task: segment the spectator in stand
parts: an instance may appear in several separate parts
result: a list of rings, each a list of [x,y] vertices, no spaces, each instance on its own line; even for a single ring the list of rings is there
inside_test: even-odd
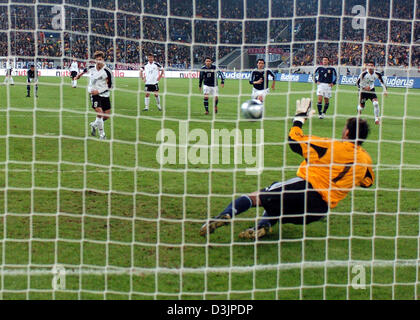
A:
[[[193,15],[193,6],[192,1],[194,0],[171,0],[170,3],[170,14],[171,16],[192,17]]]
[[[166,41],[166,19],[146,16],[143,19],[143,35],[145,39],[151,40],[162,41],[162,42]]]
[[[81,8],[77,8],[69,6],[65,6],[66,26],[66,30],[71,31],[73,31],[83,33],[88,33],[89,31],[88,14],[88,10],[83,9]]]
[[[91,10],[90,15],[90,20],[91,32],[112,37],[115,36],[114,17],[114,15],[111,11],[110,13],[102,11],[96,10]],[[107,61],[107,59],[104,60]]]
[[[143,0],[144,6],[144,13],[146,14],[148,13],[158,15],[162,15],[166,16],[168,14],[167,11],[167,1],[165,0],[155,1],[157,0]]]
[[[142,13],[141,2],[142,1],[134,0],[118,0],[118,9],[121,10],[125,11],[130,12],[141,14]]]
[[[217,44],[217,22],[213,21],[199,20],[195,20],[195,32],[194,34],[196,43],[200,43]]]
[[[191,22],[190,20],[178,19],[174,19],[170,18],[169,21],[170,40],[175,41],[191,43],[191,35],[192,31]]]
[[[218,4],[218,0],[194,0],[197,2],[195,3],[196,9],[196,17],[205,18],[218,18],[218,11],[219,7]]]
[[[118,36],[124,37],[127,38],[140,39],[141,37],[141,18],[138,16],[131,15],[119,13],[117,15],[117,26]]]
[[[274,17],[284,18],[285,17],[293,17],[294,13],[294,0],[270,0],[272,1],[271,10],[271,16]]]

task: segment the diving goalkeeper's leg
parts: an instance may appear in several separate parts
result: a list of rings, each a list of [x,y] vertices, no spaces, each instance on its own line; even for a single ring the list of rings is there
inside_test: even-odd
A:
[[[229,204],[221,213],[207,222],[203,224],[200,230],[200,235],[204,236],[210,233],[212,233],[218,228],[228,224],[233,217],[248,210],[255,205],[253,199],[251,199],[252,196],[245,195],[238,198],[234,201]]]

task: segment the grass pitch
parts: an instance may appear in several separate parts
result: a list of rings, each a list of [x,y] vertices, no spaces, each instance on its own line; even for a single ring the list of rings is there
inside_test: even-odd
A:
[[[273,234],[257,242],[240,241],[238,233],[253,224],[261,209],[250,210],[234,223],[217,231],[207,239],[199,237],[198,230],[206,218],[217,214],[236,196],[294,176],[301,159],[287,147],[287,136],[297,99],[306,96],[315,97],[314,87],[309,84],[277,83],[277,89],[266,98],[264,121],[240,121],[239,105],[250,97],[251,88],[247,81],[227,80],[225,88],[220,89],[219,113],[205,116],[197,79],[166,79],[161,82],[163,113],[156,110],[153,96],[149,112],[143,112],[144,98],[138,79],[117,79],[112,98],[112,118],[105,123],[107,142],[91,137],[88,124],[95,117],[85,90],[86,79],[79,80],[79,88],[72,90],[69,79],[40,78],[39,98],[26,98],[26,78],[15,78],[16,86],[0,86],[0,298],[6,299],[265,299],[415,299],[420,295],[417,260],[419,256],[420,169],[419,90],[389,89],[389,98],[379,97],[384,117],[380,126],[374,126],[372,105],[368,103],[365,113],[371,127],[370,140],[363,145],[372,156],[377,180],[371,189],[355,189],[324,220],[305,226],[277,225]],[[188,120],[188,130],[203,129],[209,133],[214,129],[264,129],[264,171],[259,175],[247,175],[244,171],[245,165],[159,164],[156,159],[159,145],[155,137],[160,129],[169,128],[178,133],[180,121]],[[313,119],[305,124],[304,131],[315,135],[339,138],[346,119],[356,114],[357,96],[355,87],[341,86],[334,93],[326,120]],[[354,275],[349,260],[360,261],[366,266],[366,289],[354,289],[351,285]],[[57,263],[67,268],[65,289],[53,291],[51,269]]]

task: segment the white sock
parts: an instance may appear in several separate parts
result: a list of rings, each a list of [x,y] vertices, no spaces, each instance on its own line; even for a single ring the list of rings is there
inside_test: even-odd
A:
[[[94,120],[94,125],[97,126],[98,126],[99,122],[103,119],[99,117],[96,117],[95,122]]]
[[[12,77],[10,79],[11,84],[14,84],[14,81]]]
[[[157,106],[160,107],[160,97],[159,96],[155,96],[156,100]]]
[[[104,133],[104,123],[102,118],[99,118],[99,121],[98,119],[98,117],[96,121],[97,125],[97,126],[99,130],[100,135],[102,136]]]
[[[364,107],[363,109],[359,104],[357,107],[357,109],[359,112],[363,111]]]
[[[375,118],[379,118],[379,104],[376,100],[374,103],[373,101],[374,111]]]
[[[149,108],[150,98],[148,97],[146,98],[145,99],[145,108],[148,109]]]

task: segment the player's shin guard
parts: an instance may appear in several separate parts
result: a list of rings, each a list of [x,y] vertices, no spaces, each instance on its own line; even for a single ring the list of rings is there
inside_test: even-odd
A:
[[[323,111],[323,113],[326,113],[329,107],[329,103],[325,103]]]
[[[100,136],[103,136],[104,132],[104,126],[103,119],[101,118],[97,119],[99,118],[97,118],[96,122],[98,130],[99,130]]]
[[[321,115],[322,111],[322,103],[323,102],[317,104],[317,106],[319,115]]]
[[[379,117],[380,112],[379,108],[379,104],[376,100],[374,103],[373,101],[374,113],[375,119],[378,119]]]
[[[159,110],[161,109],[160,102],[160,97],[159,96],[155,96],[157,106]]]
[[[231,218],[232,217],[239,214],[244,212],[250,209],[253,205],[252,200],[247,196],[245,195],[240,197],[233,202],[230,203],[224,210],[221,214],[221,215],[225,214],[229,214]]]
[[[208,98],[204,98],[204,102],[202,103],[204,103],[204,107],[206,111],[207,112],[208,112],[209,100]]]

